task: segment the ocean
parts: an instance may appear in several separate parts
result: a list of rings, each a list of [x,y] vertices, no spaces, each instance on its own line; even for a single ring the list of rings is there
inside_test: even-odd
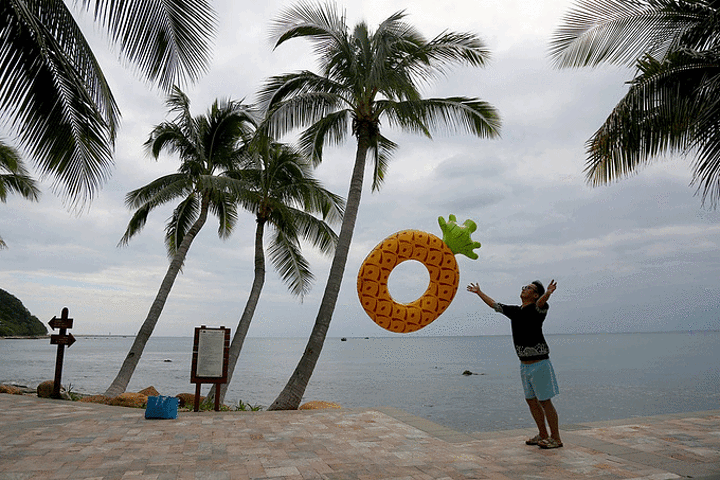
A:
[[[533,426],[519,382],[519,365],[509,336],[453,337],[396,336],[375,338],[328,338],[304,399],[331,401],[348,408],[390,406],[463,432],[502,430]],[[720,331],[560,335],[546,335],[561,393],[554,401],[563,424],[702,410],[720,409]],[[283,388],[307,344],[304,338],[247,338],[226,398],[226,404],[245,403],[268,406]],[[103,393],[114,377],[130,347],[132,337],[77,337],[75,344],[65,350],[63,385],[81,393]],[[137,391],[152,385],[164,396],[196,391],[190,377],[193,338],[153,337],[149,342],[127,391]],[[48,339],[36,340],[0,339],[0,382],[35,387],[38,383],[53,378],[56,348]],[[204,384],[202,392],[206,394],[210,386]],[[474,375],[462,375],[467,369]]]

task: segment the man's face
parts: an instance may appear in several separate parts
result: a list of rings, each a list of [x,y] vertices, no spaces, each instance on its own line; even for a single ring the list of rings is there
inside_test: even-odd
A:
[[[521,288],[522,289],[520,297],[523,302],[530,301],[535,302],[539,296],[537,291],[537,287],[533,284],[529,284]]]

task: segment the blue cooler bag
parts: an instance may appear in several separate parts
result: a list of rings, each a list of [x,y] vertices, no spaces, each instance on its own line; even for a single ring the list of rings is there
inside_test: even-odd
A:
[[[176,419],[178,410],[179,399],[175,397],[163,396],[148,396],[147,405],[145,412],[145,419]]]

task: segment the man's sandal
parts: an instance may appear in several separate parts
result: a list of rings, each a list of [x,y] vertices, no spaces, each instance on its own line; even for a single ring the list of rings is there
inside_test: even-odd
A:
[[[551,449],[563,447],[563,443],[557,441],[551,437],[548,438],[540,440],[537,444],[540,448],[545,449]]]
[[[544,440],[540,435],[537,435],[533,437],[527,440],[526,440],[525,444],[528,445],[539,445],[539,441],[540,442]]]

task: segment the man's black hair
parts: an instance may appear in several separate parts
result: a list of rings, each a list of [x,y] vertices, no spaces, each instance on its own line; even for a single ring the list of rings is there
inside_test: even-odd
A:
[[[539,296],[541,296],[545,293],[545,289],[543,285],[539,280],[534,280],[536,281],[531,282],[536,288],[536,290]]]

